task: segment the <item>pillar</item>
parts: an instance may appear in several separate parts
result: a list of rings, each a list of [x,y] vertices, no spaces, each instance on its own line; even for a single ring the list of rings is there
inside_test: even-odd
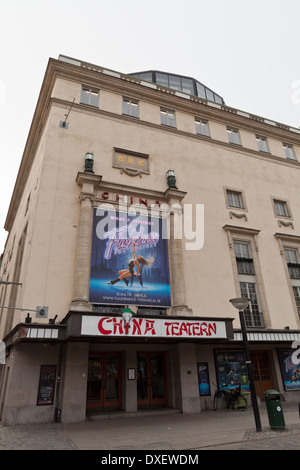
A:
[[[93,202],[95,199],[95,189],[103,177],[89,173],[78,173],[76,181],[82,188],[80,196],[80,214],[78,230],[76,261],[74,284],[73,299],[71,305],[70,310],[75,311],[88,311],[92,309],[92,307],[89,303],[89,289],[90,275],[91,253],[93,222]]]
[[[180,316],[187,316],[192,315],[192,310],[188,308],[186,300],[184,270],[183,259],[182,236],[183,238],[182,215],[183,213],[181,205],[181,201],[186,193],[177,190],[169,189],[167,192],[167,199],[170,211],[170,220],[169,218],[170,228],[169,250],[170,256],[170,268],[171,272],[173,315]]]

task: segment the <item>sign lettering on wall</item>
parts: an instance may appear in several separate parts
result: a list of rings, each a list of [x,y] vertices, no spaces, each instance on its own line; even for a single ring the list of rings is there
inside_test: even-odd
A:
[[[132,318],[128,330],[122,317],[104,316],[82,316],[81,335],[113,337],[111,336],[148,337],[156,338],[154,337],[174,338],[227,338],[225,322],[221,321],[197,320],[175,320],[174,318],[164,319],[138,317]]]

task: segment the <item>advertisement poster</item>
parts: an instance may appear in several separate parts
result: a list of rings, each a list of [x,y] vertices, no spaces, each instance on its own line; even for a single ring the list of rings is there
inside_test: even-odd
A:
[[[199,390],[200,396],[209,396],[211,395],[210,386],[209,376],[208,363],[197,363],[198,375]]]
[[[281,371],[284,386],[286,391],[291,391],[300,390],[300,364],[295,364],[292,360],[292,356],[295,350],[284,350],[282,351],[278,351],[278,354]]]
[[[168,242],[165,230],[165,220],[157,217],[113,210],[101,210],[97,207],[94,211],[90,283],[90,302],[94,303],[127,305],[132,304],[143,306],[166,307],[171,305],[168,257]]]
[[[216,354],[216,367],[217,377],[218,383],[221,389],[233,388],[241,384],[244,390],[249,390],[249,384],[244,352],[240,351],[217,351]]]
[[[55,384],[56,370],[56,365],[41,365],[40,376],[38,391],[37,405],[51,405],[53,404]]]

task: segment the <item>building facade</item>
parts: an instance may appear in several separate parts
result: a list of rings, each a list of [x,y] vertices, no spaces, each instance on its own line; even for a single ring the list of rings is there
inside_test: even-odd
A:
[[[5,223],[8,234],[0,269],[0,335],[3,340],[1,374],[0,409],[2,423],[11,424],[54,421],[75,422],[85,420],[88,414],[118,411],[133,413],[143,409],[169,408],[190,413],[212,408],[215,383],[226,389],[240,383],[246,392],[249,386],[238,313],[228,301],[235,297],[248,297],[250,302],[244,313],[248,333],[257,397],[263,401],[266,389],[277,389],[285,401],[300,401],[300,384],[298,348],[300,343],[300,206],[298,194],[300,179],[300,130],[229,107],[219,95],[196,80],[187,77],[155,71],[127,75],[64,56],[48,63]]]

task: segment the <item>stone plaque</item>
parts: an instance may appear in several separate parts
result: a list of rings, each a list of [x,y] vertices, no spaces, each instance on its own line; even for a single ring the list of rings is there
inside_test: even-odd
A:
[[[150,174],[149,155],[128,150],[117,148],[115,146],[113,157],[113,167],[118,168],[123,172],[131,176],[142,176],[142,174]]]

